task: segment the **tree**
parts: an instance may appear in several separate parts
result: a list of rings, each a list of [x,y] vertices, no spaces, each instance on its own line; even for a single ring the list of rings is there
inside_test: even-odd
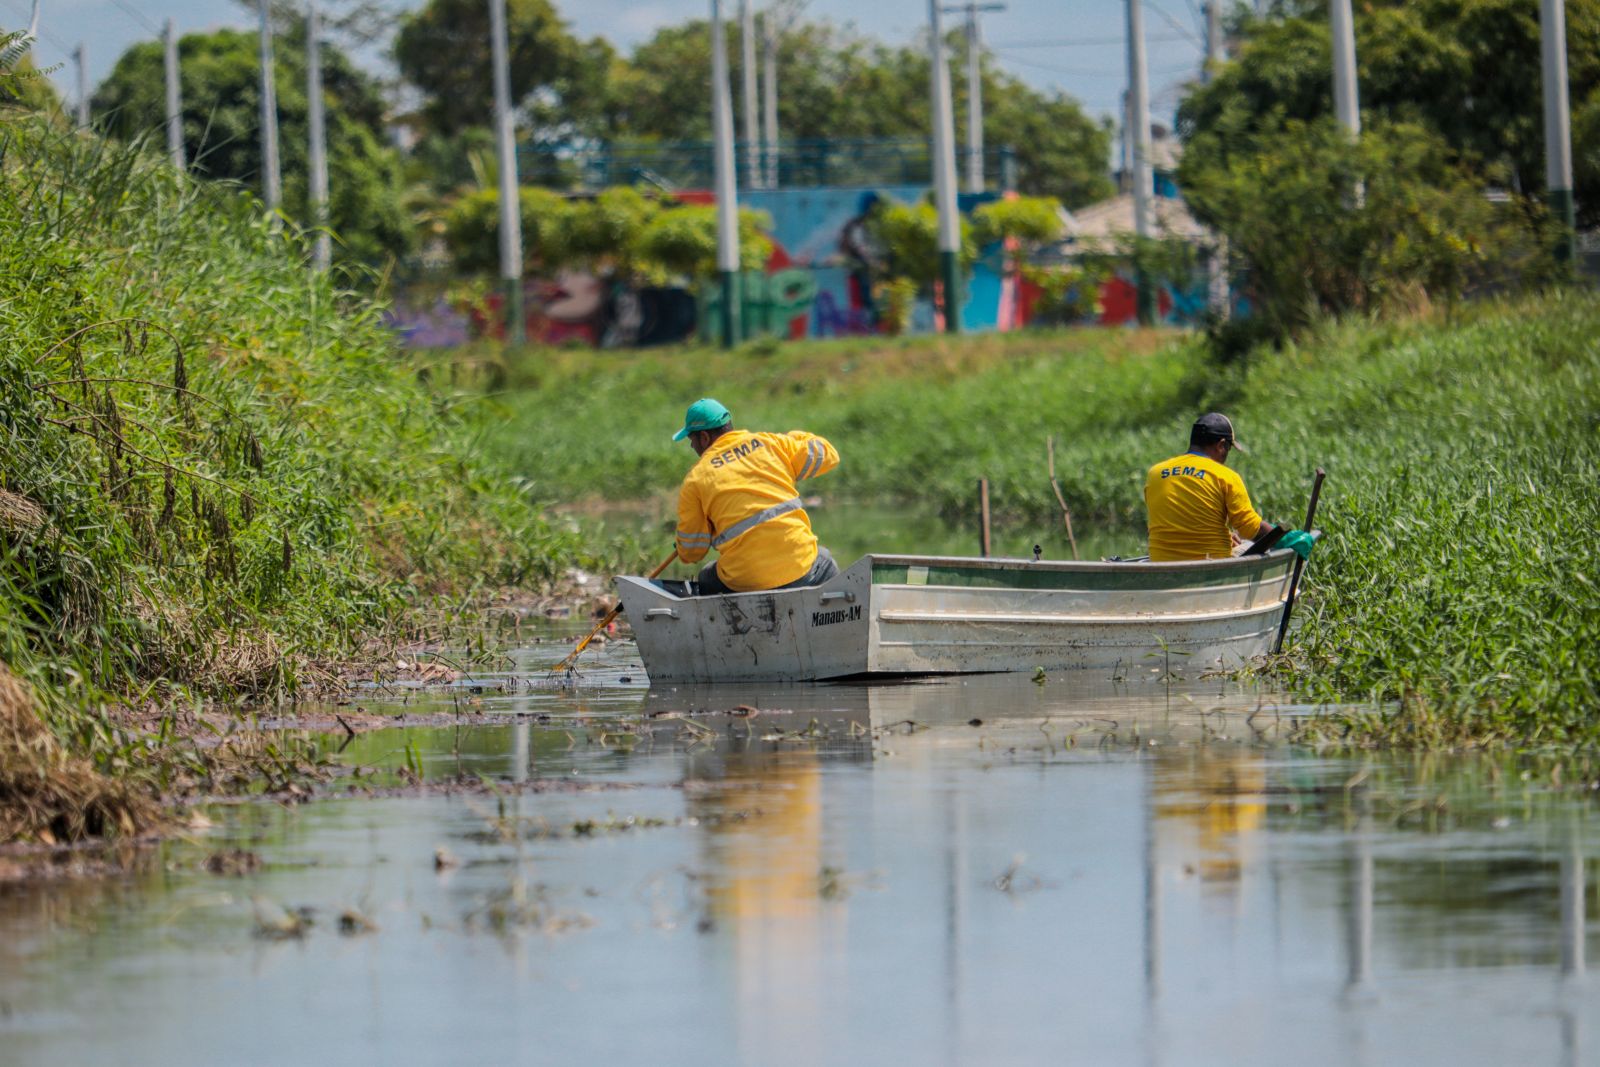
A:
[[[336,48],[322,48],[330,194],[329,219],[336,236],[335,255],[343,260],[370,263],[407,252],[413,241],[413,225],[401,202],[399,155],[384,142],[384,104],[375,82]],[[211,33],[185,35],[179,42],[185,156],[194,175],[260,187],[258,38],[251,32],[222,30]],[[160,42],[143,42],[127,49],[93,96],[92,107],[111,134],[128,139],[149,134],[161,142],[165,118],[163,51]],[[307,181],[308,142],[304,28],[278,39],[274,55],[285,213],[292,218],[309,221]]]
[[[1544,188],[1539,5],[1528,0],[1367,0],[1355,8],[1361,110],[1373,120],[1417,123],[1437,133],[1456,158],[1474,169],[1484,181],[1532,196]],[[1221,66],[1208,84],[1194,88],[1179,107],[1178,128],[1186,146],[1182,175],[1229,164],[1230,156],[1253,153],[1254,138],[1332,114],[1331,51],[1325,3],[1291,0],[1283,18],[1263,21],[1246,15],[1236,21],[1237,57]],[[1600,0],[1566,0],[1570,87],[1578,117],[1600,90]],[[1586,226],[1600,223],[1600,161],[1575,138],[1575,181],[1581,219]]]
[[[32,42],[24,30],[0,34],[0,107],[15,107],[31,111],[54,112],[61,107],[60,98],[46,75],[57,68],[52,67],[42,71],[35,66],[31,52]]]
[[[1484,197],[1477,175],[1454,159],[1440,135],[1415,124],[1374,123],[1355,141],[1330,117],[1309,124],[1295,121],[1252,139],[1253,152],[1233,154],[1227,166],[1209,166],[1187,172],[1184,192],[1193,212],[1227,236],[1231,251],[1248,271],[1256,336],[1292,336],[1322,315],[1409,307],[1429,301],[1451,301],[1480,279],[1504,284],[1548,265],[1541,249],[1549,247],[1517,204],[1495,204]]]
[[[403,16],[392,50],[403,80],[420,91],[424,99],[420,114],[427,128],[449,138],[471,127],[492,124],[493,94],[489,9],[484,0],[431,0],[424,6]],[[512,104],[556,117],[562,126],[598,113],[612,55],[611,47],[599,39],[583,44],[572,36],[550,0],[506,0],[508,59]]]
[[[885,138],[925,139],[930,136],[929,63],[925,48],[885,46],[825,22],[800,21],[780,33],[778,50],[779,124],[785,141]],[[1014,148],[1020,191],[1055,197],[1074,208],[1110,196],[1114,189],[1104,172],[1110,146],[1110,128],[1089,118],[1075,101],[1062,94],[1044,94],[984,64],[985,143]],[[703,141],[710,138],[710,31],[707,21],[697,20],[661,29],[625,60],[615,60],[605,105],[604,135],[614,139]],[[730,84],[742,84],[742,58],[729,33]],[[956,107],[960,112],[965,89],[961,84]]]

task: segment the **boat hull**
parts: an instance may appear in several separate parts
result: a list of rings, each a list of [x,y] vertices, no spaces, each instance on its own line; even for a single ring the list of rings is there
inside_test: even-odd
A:
[[[1238,668],[1269,653],[1282,618],[1294,555],[1283,550],[1258,557],[1186,563],[1064,563],[948,557],[866,556],[821,587],[704,597],[677,597],[639,577],[618,577],[618,591],[652,681],[800,681],[857,676],[1072,670],[1186,672]]]

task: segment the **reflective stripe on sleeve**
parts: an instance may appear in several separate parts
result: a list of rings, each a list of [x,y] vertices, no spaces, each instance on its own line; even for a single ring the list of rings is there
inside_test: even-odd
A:
[[[808,458],[797,479],[802,480],[812,477],[821,465],[825,457],[825,449],[820,441],[813,439],[808,444]]]
[[[802,507],[802,501],[796,497],[767,508],[735,524],[711,540],[711,545],[718,548],[760,524]]]
[[[687,533],[680,531],[676,535],[679,542],[687,547],[710,547],[712,543],[712,533]]]

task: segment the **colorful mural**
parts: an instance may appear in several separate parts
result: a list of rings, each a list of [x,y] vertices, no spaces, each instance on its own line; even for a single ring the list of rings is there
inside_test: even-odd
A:
[[[872,188],[807,188],[745,191],[740,203],[771,216],[773,250],[763,270],[746,272],[741,278],[740,321],[744,337],[817,338],[870,335],[886,330],[873,292],[882,272],[882,256],[874,246],[865,219],[876,201],[914,204],[927,196],[924,186],[907,185]],[[720,317],[721,286],[709,285],[694,293],[671,287],[634,288],[583,272],[567,271],[551,279],[530,279],[524,284],[527,337],[542,343],[578,343],[607,348],[673,343],[697,334],[707,339]],[[998,244],[983,250],[964,282],[962,326],[971,331],[1020,329],[1031,320],[1040,292],[1005,270],[1003,249]],[[388,317],[409,347],[451,347],[473,336],[497,336],[500,300],[496,295],[471,307],[453,305],[437,292],[404,295]],[[1158,293],[1160,322],[1171,325],[1194,325],[1208,303],[1204,276],[1183,283],[1161,282]],[[1130,277],[1116,276],[1101,286],[1097,325],[1122,325],[1136,322],[1136,290]],[[942,317],[925,294],[911,307],[909,333],[931,333],[942,327]],[[958,207],[965,214],[998,194],[962,194]],[[711,202],[709,192],[693,191],[676,194],[688,202]]]

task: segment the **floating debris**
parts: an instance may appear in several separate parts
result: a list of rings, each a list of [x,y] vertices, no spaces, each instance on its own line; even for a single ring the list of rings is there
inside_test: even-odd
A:
[[[355,936],[375,932],[380,928],[375,922],[360,911],[352,907],[341,912],[338,921],[338,928],[341,935],[346,936]]]
[[[201,863],[201,868],[212,874],[222,876],[241,877],[259,870],[263,864],[259,855],[249,850],[234,848],[219,851],[208,855]]]
[[[303,906],[290,910],[264,896],[252,895],[251,902],[256,925],[255,937],[274,940],[298,939],[304,937],[314,923],[314,909]]]

